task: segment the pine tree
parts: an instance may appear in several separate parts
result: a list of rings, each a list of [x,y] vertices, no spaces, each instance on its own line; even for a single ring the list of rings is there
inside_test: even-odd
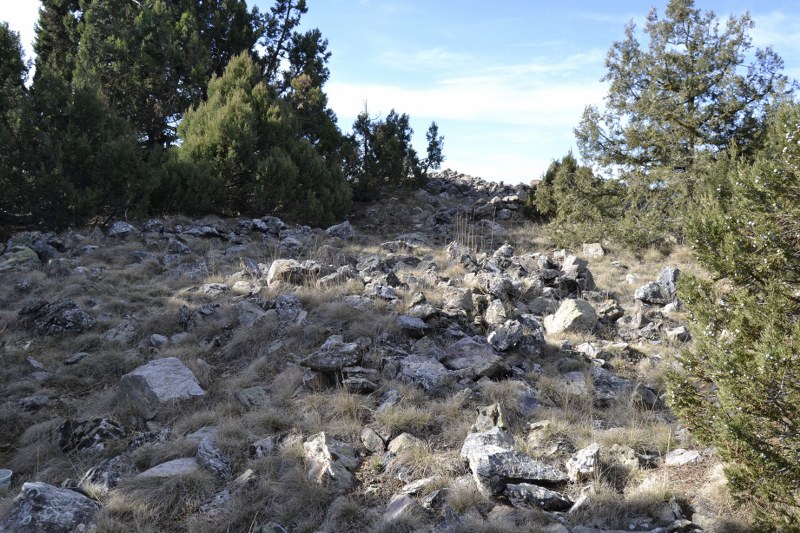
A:
[[[208,81],[213,74],[221,74],[231,57],[244,51],[251,51],[259,35],[255,12],[248,12],[244,0],[219,0],[199,3],[192,0],[145,0],[138,2],[123,0],[88,0],[84,4],[75,74],[77,82],[98,86],[114,107],[133,124],[144,144],[149,147],[168,146],[176,139],[176,126],[183,112],[203,99]]]
[[[20,151],[23,145],[19,133],[22,116],[21,110],[25,96],[25,82],[27,70],[23,57],[19,34],[10,30],[8,23],[2,22],[0,26],[0,222],[8,222],[19,209],[22,176],[19,166]]]
[[[693,0],[670,0],[662,19],[653,8],[643,29],[649,40],[646,47],[639,44],[634,23],[627,24],[624,40],[614,43],[606,59],[607,74],[602,80],[610,83],[604,109],[588,106],[575,132],[581,155],[587,162],[609,174],[618,173],[628,185],[628,215],[634,223],[654,223],[664,229],[679,233],[696,183],[693,167],[696,159],[704,154],[717,154],[735,142],[745,153],[756,149],[766,113],[786,89],[787,79],[781,72],[784,63],[772,49],[754,50],[748,33],[754,26],[748,14],[728,19],[722,29],[713,12],[703,12],[695,7]]]
[[[580,165],[570,151],[566,156],[551,163],[534,192],[535,204],[534,218],[551,221],[554,231],[552,236],[562,245],[572,245],[579,241],[598,240],[608,235],[615,235],[623,240],[626,236],[616,233],[613,228],[604,227],[603,221],[622,218],[624,189],[616,180],[606,181],[594,175],[591,168]]]
[[[36,72],[40,73],[46,70],[52,74],[57,72],[66,82],[71,82],[76,62],[80,37],[81,9],[80,0],[42,0],[42,5],[39,11],[39,17],[35,27],[36,33],[34,48],[36,55]]]

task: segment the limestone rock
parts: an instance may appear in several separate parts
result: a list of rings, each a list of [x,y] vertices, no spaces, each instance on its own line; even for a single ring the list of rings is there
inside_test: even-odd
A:
[[[699,463],[703,461],[701,453],[695,450],[687,450],[682,448],[678,448],[667,453],[664,457],[664,464],[667,466],[677,467],[695,463]]]
[[[590,479],[599,472],[599,458],[600,444],[594,443],[580,450],[573,455],[566,463],[566,467],[569,478],[573,482],[580,482],[587,479]]]
[[[314,279],[319,275],[320,269],[320,265],[313,261],[305,261],[301,263],[293,259],[276,259],[270,266],[266,280],[267,284],[271,285],[278,281],[284,281],[292,284],[299,285],[310,281]]]
[[[555,467],[535,459],[515,450],[502,450],[485,453],[473,452],[470,458],[469,465],[480,492],[488,496],[496,496],[503,493],[508,483],[527,482],[534,484],[558,484],[566,482],[568,478],[565,473]]]
[[[0,533],[71,533],[77,531],[87,531],[95,526],[94,516],[100,506],[97,502],[74,490],[57,488],[42,482],[23,483],[21,492],[15,499],[10,511],[0,522]]]
[[[495,428],[506,429],[506,424],[503,415],[501,407],[499,403],[495,403],[488,406],[480,406],[476,408],[477,416],[476,421],[471,428],[470,433],[475,432],[480,433],[490,431]]]
[[[510,372],[509,366],[487,341],[479,337],[466,337],[454,343],[448,347],[441,361],[446,367],[452,370],[461,370],[470,369],[474,371],[476,376],[493,378]]]
[[[501,427],[494,427],[487,431],[468,434],[460,452],[460,458],[466,462],[471,463],[474,457],[491,453],[512,450],[514,445],[514,441],[513,437]]]
[[[600,258],[605,255],[605,251],[600,243],[585,243],[582,247],[582,252],[586,257],[595,258]]]
[[[548,334],[552,334],[564,332],[591,332],[596,326],[598,321],[596,312],[592,306],[585,300],[568,299],[563,301],[558,310],[554,315],[548,315],[544,320],[544,325]]]
[[[424,441],[406,432],[405,432],[392,439],[387,446],[388,451],[397,454],[401,453],[410,449],[424,445]]]
[[[162,463],[139,474],[136,478],[167,478],[192,474],[201,470],[200,465],[194,457],[187,458],[180,458]]]
[[[363,445],[370,451],[375,454],[383,454],[386,448],[385,442],[375,430],[366,426],[360,433],[360,439]]]
[[[304,457],[306,458],[309,477],[321,484],[329,484],[339,492],[345,492],[353,486],[353,477],[350,471],[358,466],[358,459],[354,450],[346,444],[331,438],[323,432],[312,437],[303,444]]]
[[[351,240],[355,238],[355,231],[349,221],[344,221],[344,222],[330,227],[326,229],[326,234],[330,237],[337,237],[343,240]]]
[[[120,406],[131,410],[148,420],[154,418],[161,406],[172,401],[189,399],[205,395],[205,391],[200,387],[193,373],[178,359],[174,357],[170,357],[152,361],[123,376],[120,381],[118,399]]]
[[[528,483],[521,483],[517,484],[507,484],[505,488],[504,493],[514,507],[519,507],[533,505],[538,507],[546,511],[567,511],[572,507],[573,503],[571,499],[565,495],[555,491]]]

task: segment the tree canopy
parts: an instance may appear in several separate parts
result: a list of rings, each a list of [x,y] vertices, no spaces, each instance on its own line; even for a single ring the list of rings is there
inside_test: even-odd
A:
[[[360,154],[338,126],[324,87],[330,76],[328,42],[318,28],[300,29],[301,17],[308,11],[305,0],[276,0],[266,12],[248,8],[245,0],[43,0],[35,30],[36,69],[32,85],[26,89],[27,70],[18,36],[4,24],[0,30],[0,219],[57,228],[91,221],[100,222],[118,214],[171,212],[263,215],[273,213],[310,223],[329,223],[347,214],[353,185],[359,181],[354,171]],[[419,162],[411,145],[407,115],[394,114],[370,131],[382,139],[364,159],[377,174],[418,172]],[[438,130],[427,140],[435,152],[424,163],[425,168],[436,168],[443,158]],[[370,187],[392,187],[394,182],[374,179]]]
[[[634,225],[646,224],[655,217],[667,232],[682,233],[683,213],[688,209],[696,184],[695,162],[704,157],[713,157],[735,143],[743,155],[757,150],[767,112],[781,100],[789,88],[787,77],[781,73],[784,63],[772,49],[754,49],[749,34],[754,24],[747,14],[730,18],[721,25],[714,12],[697,9],[693,0],[670,0],[662,17],[652,9],[642,30],[648,42],[641,44],[633,21],[625,27],[624,39],[613,44],[606,58],[607,73],[602,80],[610,84],[604,107],[588,106],[574,132],[582,159],[606,177],[615,177],[627,184],[628,217]]]
[[[643,30],[648,39],[647,47],[640,45],[633,21],[626,26],[624,39],[613,44],[606,59],[607,75],[602,79],[610,84],[603,111],[594,106],[587,107],[575,132],[582,157],[603,168],[618,166],[624,172],[648,172],[664,167],[674,170],[685,170],[691,167],[698,152],[724,150],[734,141],[742,150],[749,147],[758,139],[767,111],[785,91],[788,78],[781,73],[783,62],[771,48],[754,50],[748,33],[754,26],[748,14],[729,18],[721,29],[714,12],[696,9],[693,0],[670,0],[662,19],[655,9],[651,10]]]

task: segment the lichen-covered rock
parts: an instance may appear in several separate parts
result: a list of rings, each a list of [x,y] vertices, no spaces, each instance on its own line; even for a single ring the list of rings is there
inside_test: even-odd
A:
[[[126,435],[124,428],[113,420],[102,418],[95,418],[83,421],[67,420],[56,429],[57,443],[62,452],[78,451],[84,453],[95,453],[105,451],[108,441],[119,439]]]
[[[225,455],[214,442],[212,437],[206,437],[201,440],[197,450],[195,458],[200,466],[212,473],[213,475],[222,480],[226,480],[231,477],[232,472],[230,463]]]
[[[27,271],[41,267],[41,262],[38,256],[34,250],[27,246],[12,246],[0,256],[0,272],[15,270]]]
[[[41,300],[26,306],[18,313],[23,324],[33,326],[37,333],[44,335],[60,335],[72,333],[80,333],[94,325],[95,319],[83,310],[70,299],[64,298],[51,303]]]
[[[535,484],[544,483],[550,485],[567,481],[567,475],[558,468],[532,458],[513,449],[513,437],[500,427],[495,427],[485,432],[467,434],[460,456],[469,466],[480,492],[488,496],[496,496],[502,494],[507,484],[524,482]]]
[[[322,372],[331,372],[342,369],[344,367],[357,365],[361,360],[362,350],[358,342],[344,343],[341,336],[335,335],[330,338],[322,345],[318,351],[298,362],[303,366]]]
[[[75,490],[57,488],[42,482],[30,482],[24,484],[20,493],[15,499],[10,511],[0,522],[0,533],[70,533],[78,531],[89,531],[95,527],[94,516],[100,506],[97,502]]]
[[[170,357],[152,361],[123,376],[120,381],[118,399],[120,407],[128,409],[148,420],[154,418],[161,407],[170,402],[195,398],[205,395],[205,391],[201,388],[194,375],[180,360],[174,357]]]
[[[533,505],[538,507],[546,511],[565,511],[570,509],[573,504],[572,500],[564,494],[542,487],[528,483],[521,483],[517,484],[507,484],[505,488],[504,493],[514,507],[521,507]]]

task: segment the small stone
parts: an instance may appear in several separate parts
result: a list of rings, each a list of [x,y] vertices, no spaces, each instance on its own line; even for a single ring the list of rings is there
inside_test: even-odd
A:
[[[384,453],[386,446],[384,441],[373,428],[366,427],[361,430],[360,439],[363,445],[370,451],[375,454],[379,455]]]
[[[390,441],[387,448],[392,453],[398,454],[413,448],[424,446],[425,442],[422,440],[408,433],[404,432]]]
[[[675,467],[683,466],[689,464],[701,463],[703,460],[701,453],[695,450],[689,450],[678,448],[667,453],[664,458],[664,463],[666,466]]]
[[[572,456],[566,463],[566,467],[569,478],[573,482],[580,482],[587,479],[590,479],[598,473],[599,469],[599,458],[600,444],[594,443],[582,449]]]

